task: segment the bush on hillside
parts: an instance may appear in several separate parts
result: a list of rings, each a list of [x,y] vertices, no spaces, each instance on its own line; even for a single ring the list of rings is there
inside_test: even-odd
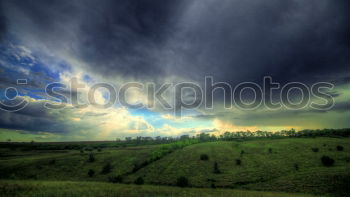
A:
[[[142,177],[138,177],[134,182],[135,184],[140,185],[144,184],[144,181]]]
[[[268,151],[270,153],[272,153],[272,148],[269,148]]]
[[[189,184],[189,182],[187,178],[183,176],[182,176],[178,178],[177,181],[176,185],[180,187],[187,187]]]
[[[112,183],[122,183],[123,181],[123,177],[120,175],[116,176],[113,176],[108,178],[108,181]]]
[[[241,163],[242,163],[240,159],[236,159],[236,165],[241,165]]]
[[[321,161],[323,165],[328,167],[333,166],[335,161],[333,161],[335,160],[327,156],[322,156]]]
[[[339,145],[336,147],[337,151],[343,151],[344,149],[344,147],[340,145]]]
[[[55,161],[57,160],[53,159],[49,161],[49,165],[53,165],[57,162]]]
[[[90,152],[94,150],[92,149],[94,148],[89,147],[85,148],[85,151],[89,151]]]
[[[319,152],[319,148],[314,147],[313,149],[312,147],[312,151],[315,152]]]
[[[213,182],[211,185],[211,188],[216,189],[216,186]]]
[[[297,172],[299,169],[299,165],[298,164],[294,164],[294,167]]]
[[[112,165],[109,163],[108,163],[104,165],[101,172],[102,174],[106,174],[110,173],[112,169]]]
[[[214,171],[212,171],[216,174],[220,174],[222,172],[219,170],[218,163],[216,162],[214,162]]]
[[[207,154],[201,154],[200,156],[200,160],[209,160],[209,158]]]
[[[89,178],[90,177],[94,176],[95,172],[93,169],[89,169],[88,174]]]
[[[89,155],[89,162],[94,162],[95,160],[95,158],[93,154],[91,152]]]

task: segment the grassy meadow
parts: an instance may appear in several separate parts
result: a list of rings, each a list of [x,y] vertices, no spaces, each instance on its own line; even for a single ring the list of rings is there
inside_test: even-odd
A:
[[[306,194],[293,194],[281,192],[268,192],[250,191],[240,190],[224,189],[192,188],[181,188],[165,186],[141,185],[143,186],[117,184],[94,182],[80,182],[58,181],[0,181],[0,191],[3,196],[12,196],[41,197],[46,196],[63,197],[70,196],[79,197],[84,196],[91,197],[95,196],[112,197],[136,197],[140,196],[147,197],[166,197],[170,196],[191,197],[203,196],[204,197],[276,197],[274,196],[283,197],[316,197],[316,195]]]
[[[265,139],[226,141],[216,141],[173,146],[167,144],[128,146],[97,146],[78,149],[48,150],[24,148],[20,146],[9,146],[2,144],[0,150],[0,196],[238,196],[333,196],[346,196],[349,192],[348,186],[350,182],[350,138],[315,137],[317,138],[301,138]],[[324,156],[334,161],[328,163],[322,160]]]

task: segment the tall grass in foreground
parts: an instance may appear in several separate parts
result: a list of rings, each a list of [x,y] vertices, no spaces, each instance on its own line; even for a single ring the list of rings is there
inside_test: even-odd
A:
[[[0,180],[0,196],[22,197],[40,197],[44,196],[61,197],[91,197],[95,196],[112,197],[162,197],[174,196],[185,197],[195,197],[199,196],[216,197],[280,197],[313,197],[313,195],[305,194],[296,194],[277,192],[270,192],[248,191],[240,190],[218,189],[179,188],[175,187],[156,186],[144,185],[140,186],[91,182],[72,182],[64,181],[66,182],[54,181],[8,181]]]

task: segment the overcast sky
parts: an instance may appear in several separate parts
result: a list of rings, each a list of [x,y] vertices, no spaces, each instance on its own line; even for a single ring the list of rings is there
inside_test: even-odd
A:
[[[0,141],[10,138],[17,140],[55,141],[62,140],[112,140],[117,137],[134,136],[178,136],[184,134],[194,135],[200,132],[207,132],[218,134],[228,131],[251,130],[267,130],[272,131],[294,128],[298,129],[337,128],[350,127],[350,65],[350,2],[346,0],[208,0],[113,0],[109,1],[77,0],[2,0],[0,6],[0,98],[4,100],[4,92],[7,87],[17,87],[20,98],[28,100],[29,104],[24,110],[13,112],[0,111]],[[261,85],[264,76],[271,76],[275,82],[283,84],[298,81],[310,86],[318,82],[328,82],[336,85],[328,93],[334,97],[336,103],[332,109],[319,111],[308,108],[300,110],[290,110],[283,108],[271,111],[264,108],[247,111],[236,109],[225,109],[221,91],[214,95],[214,108],[209,110],[202,107],[187,111],[182,118],[175,117],[171,111],[160,108],[134,110],[117,104],[107,109],[97,109],[92,106],[82,109],[75,108],[71,106],[58,110],[49,110],[42,106],[49,99],[44,93],[45,86],[53,81],[68,84],[73,77],[90,88],[95,82],[108,82],[118,87],[127,82],[154,83],[158,86],[164,83],[194,82],[203,87],[205,76],[212,76],[216,82],[225,82],[233,86],[243,82],[254,82]],[[142,92],[132,91],[127,101],[147,103],[147,96]],[[103,91],[97,91],[97,100],[103,102],[107,99]],[[25,87],[16,85],[17,79],[28,79],[28,83]],[[86,96],[82,90],[80,99],[84,100]],[[291,96],[297,98],[300,93]]]

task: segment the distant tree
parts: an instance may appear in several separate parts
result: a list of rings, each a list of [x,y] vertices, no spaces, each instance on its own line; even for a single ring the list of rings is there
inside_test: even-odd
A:
[[[100,148],[99,147],[97,151],[100,152],[103,150]]]
[[[142,177],[138,177],[134,182],[135,184],[140,185],[144,184],[144,181]]]
[[[81,148],[80,153],[83,154],[84,152],[83,148],[82,150]]]
[[[95,172],[93,169],[89,169],[88,174],[89,178],[90,177],[94,176]]]
[[[101,172],[102,174],[106,174],[110,173],[112,169],[112,165],[109,163],[108,163],[104,165]]]
[[[219,169],[218,163],[216,162],[214,162],[214,171],[212,171],[216,174],[220,174],[221,172]]]
[[[328,167],[333,166],[335,161],[333,161],[335,160],[327,156],[322,156],[321,159],[321,163],[322,161],[323,165]]]
[[[314,147],[313,149],[312,147],[312,151],[315,152],[319,152],[319,148]]]
[[[269,148],[268,151],[270,153],[272,153],[272,148]]]
[[[189,182],[187,178],[183,176],[182,176],[178,178],[177,181],[176,185],[180,187],[187,187],[189,184]]]
[[[125,141],[127,142],[131,142],[132,141],[132,137],[125,137]]]
[[[201,154],[200,156],[200,160],[209,160],[209,158],[207,154]]]
[[[54,165],[56,162],[56,160],[54,159],[50,160],[49,163],[50,165]]]
[[[241,163],[242,163],[240,159],[236,159],[236,165],[241,165]]]
[[[241,150],[240,154],[241,156],[245,153],[244,150]]]
[[[94,154],[92,153],[90,153],[89,156],[89,162],[94,162],[95,160]]]
[[[295,170],[298,171],[299,169],[299,165],[295,163],[294,166]]]
[[[132,171],[134,173],[138,171],[141,167],[140,165],[136,164],[134,164]]]
[[[180,140],[184,140],[189,139],[189,135],[182,135],[181,137],[180,135]]]
[[[114,183],[122,183],[123,181],[123,177],[120,175],[116,176],[113,176],[108,178],[108,181]]]
[[[85,151],[89,151],[89,152],[93,151],[93,148],[91,147],[87,147],[86,146]]]
[[[216,186],[213,182],[211,185],[211,188],[216,189]]]
[[[210,134],[206,133],[201,133],[196,137],[198,137],[200,141],[210,141],[211,137],[210,139]]]
[[[339,145],[336,147],[337,151],[343,151],[344,149],[344,147],[340,145]]]

